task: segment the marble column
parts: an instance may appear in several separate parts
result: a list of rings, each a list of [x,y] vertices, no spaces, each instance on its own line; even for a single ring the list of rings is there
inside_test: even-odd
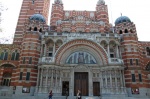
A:
[[[118,89],[117,78],[118,74],[117,76],[117,70],[115,70],[115,81],[116,91],[118,94]]]
[[[57,76],[58,70],[56,68],[56,80],[55,85],[57,88],[58,82],[57,83],[57,78],[58,74]]]
[[[42,87],[43,75],[43,68],[41,68],[41,75],[40,79],[41,77],[40,82],[40,92],[42,92]]]
[[[44,55],[46,58],[47,49],[47,45],[45,43],[44,51]]]
[[[51,86],[53,89],[53,69],[50,71],[52,71],[51,74],[52,72],[51,81]]]
[[[119,54],[118,45],[116,45],[116,50],[117,54],[116,52],[117,56],[116,54],[117,58],[119,58]]]
[[[108,57],[110,57],[110,51],[109,44],[107,45]]]
[[[103,78],[102,71],[100,71],[100,90],[101,88],[100,92],[102,95],[103,91],[103,80],[102,76]]]
[[[108,88],[107,77],[107,72],[105,70],[105,76],[106,88],[106,94],[108,92]]]
[[[54,42],[53,51],[53,57],[55,53],[55,48],[56,46]]]
[[[38,72],[37,79],[37,83],[36,88],[37,86],[36,91],[37,92],[38,92],[39,86],[40,73],[40,68],[38,68]]]
[[[111,73],[112,71],[110,69],[110,92],[112,92],[112,78]]]
[[[49,69],[47,68],[46,78],[46,82],[45,91],[46,91],[50,90],[48,88],[48,73]]]

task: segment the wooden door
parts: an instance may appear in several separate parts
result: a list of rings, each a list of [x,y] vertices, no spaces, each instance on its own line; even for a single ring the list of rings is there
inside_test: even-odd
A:
[[[100,96],[100,83],[98,82],[93,82],[93,95],[96,96]]]
[[[88,73],[86,72],[75,72],[74,77],[74,95],[76,96],[77,95],[77,91],[80,90],[81,91],[81,95],[84,96],[88,96]]]

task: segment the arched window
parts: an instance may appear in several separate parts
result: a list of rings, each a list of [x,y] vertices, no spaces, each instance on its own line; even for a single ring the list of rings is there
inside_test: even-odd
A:
[[[119,34],[122,34],[123,33],[121,29],[119,32]]]
[[[126,28],[124,32],[127,33],[128,33],[128,30]]]
[[[30,27],[29,30],[30,31],[33,29]]]
[[[146,67],[146,71],[150,71],[150,63],[148,63]]]
[[[37,27],[36,28],[35,26],[34,31],[37,31]]]
[[[11,56],[11,60],[19,60],[19,53],[16,49],[12,54]]]
[[[130,32],[133,33],[133,30],[131,28]]]
[[[146,48],[147,56],[150,56],[150,48],[148,47]]]
[[[42,32],[42,29],[40,28],[39,32]]]
[[[8,51],[6,49],[2,52],[1,52],[0,56],[0,60],[7,60],[8,58]]]

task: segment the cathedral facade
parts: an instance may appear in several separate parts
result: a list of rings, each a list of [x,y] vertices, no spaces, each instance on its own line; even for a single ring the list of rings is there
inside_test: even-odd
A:
[[[50,0],[23,0],[23,1],[16,29],[13,44],[0,45],[0,96],[35,96],[42,97],[48,94],[51,89],[53,92],[53,96],[57,99],[62,99],[67,96],[68,99],[74,99],[79,89],[85,99],[98,99],[98,97],[106,99],[117,99],[120,97],[124,97],[121,99],[134,99],[134,97],[140,97],[145,98],[150,97],[150,42],[144,42],[138,41],[138,38],[135,24],[126,16],[121,16],[115,20],[115,27],[109,23],[108,9],[104,0],[98,0],[95,11],[88,11],[64,10],[64,5],[62,0],[55,0],[51,6],[50,4]],[[50,25],[47,25],[48,21],[49,9],[52,5],[50,21]],[[44,98],[36,98],[40,99]]]

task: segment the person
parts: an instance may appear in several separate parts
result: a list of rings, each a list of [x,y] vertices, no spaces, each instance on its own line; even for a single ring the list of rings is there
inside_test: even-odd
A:
[[[49,99],[52,99],[53,94],[52,93],[52,89],[49,94]]]
[[[80,90],[78,90],[77,95],[77,99],[81,99],[81,94]]]

